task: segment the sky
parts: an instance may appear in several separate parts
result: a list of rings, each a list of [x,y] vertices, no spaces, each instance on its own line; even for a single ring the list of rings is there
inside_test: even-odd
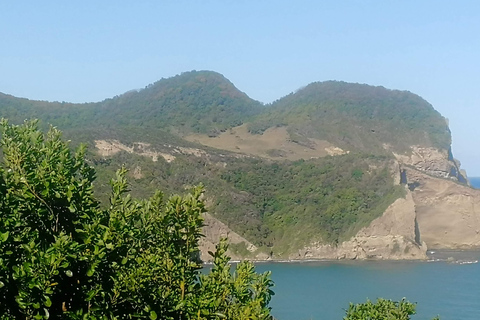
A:
[[[36,100],[79,102],[99,101],[189,70],[212,70],[222,74],[251,97],[267,104],[314,81],[337,80],[383,86],[392,89],[408,90],[419,95],[431,103],[449,122],[453,138],[452,150],[470,177],[480,175],[480,1],[393,1],[348,1],[272,1],[262,0],[120,1],[18,1],[0,2],[0,92]]]

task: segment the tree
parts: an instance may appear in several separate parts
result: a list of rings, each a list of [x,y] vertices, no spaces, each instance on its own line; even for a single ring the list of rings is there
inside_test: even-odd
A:
[[[201,275],[198,246],[205,208],[202,199],[203,189],[198,186],[185,196],[173,196],[166,200],[160,191],[147,200],[132,199],[129,195],[125,169],[119,170],[115,179],[111,180],[112,192],[108,209],[101,209],[93,191],[95,172],[85,159],[85,147],[81,147],[73,154],[57,129],[52,128],[45,134],[39,131],[36,120],[19,126],[11,125],[5,120],[1,120],[3,164],[0,168],[0,319],[125,319],[132,318],[155,319],[217,319],[221,318],[250,319],[271,319],[268,304],[273,293],[270,288],[273,284],[268,274],[256,274],[253,265],[247,262],[239,263],[232,274],[226,257],[227,243],[222,241],[213,255],[214,267],[208,275]]]

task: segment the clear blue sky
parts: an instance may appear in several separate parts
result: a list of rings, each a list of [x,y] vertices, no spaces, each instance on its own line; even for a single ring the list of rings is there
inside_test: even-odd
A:
[[[248,1],[244,0],[202,1],[140,1],[1,1],[0,6],[0,92],[33,99],[79,102],[98,101],[185,71],[206,69],[222,73],[240,89],[253,98],[265,102],[270,102],[314,81],[339,80],[377,85],[414,92],[426,99],[449,120],[453,136],[453,152],[471,177],[480,175],[480,1]]]

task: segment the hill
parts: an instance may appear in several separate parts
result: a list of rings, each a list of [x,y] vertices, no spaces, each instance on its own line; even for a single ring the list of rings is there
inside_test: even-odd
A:
[[[122,164],[129,169],[133,197],[144,197],[159,188],[167,194],[183,192],[184,188],[201,183],[205,185],[208,206],[212,219],[218,219],[245,241],[234,244],[231,249],[239,256],[283,258],[295,255],[314,243],[335,247],[352,238],[387,212],[395,213],[391,205],[411,191],[405,189],[404,185],[415,187],[415,181],[401,181],[402,170],[407,167],[449,180],[457,180],[460,171],[450,152],[450,133],[445,119],[425,100],[409,92],[390,90],[380,87],[331,81],[311,84],[269,105],[264,105],[251,99],[220,74],[209,71],[191,71],[100,102],[80,104],[36,101],[0,94],[0,114],[17,124],[28,118],[40,118],[43,125],[50,124],[59,127],[72,142],[72,148],[84,141],[89,147],[88,161],[96,167],[98,178],[94,189],[100,199],[106,200],[109,179]],[[414,247],[421,251],[423,247],[415,227],[414,205],[407,201],[409,213],[402,215],[411,220],[401,222],[407,232],[399,236],[407,251]],[[383,232],[386,245],[397,246]],[[395,252],[389,256],[406,257],[407,252]],[[396,221],[388,218],[381,221]]]
[[[3,116],[15,122],[23,121],[27,117],[34,117],[68,130],[74,128],[117,127],[137,127],[162,129],[166,131],[172,131],[179,134],[197,132],[213,135],[232,127],[240,125],[247,119],[263,111],[263,105],[251,99],[220,74],[209,71],[193,71],[184,73],[168,79],[163,79],[140,90],[133,90],[118,96],[96,103],[75,104],[54,102],[34,101],[26,99],[21,99],[5,94],[0,94],[0,104]]]
[[[313,83],[299,90],[276,101],[268,107],[268,111],[256,118],[248,125],[251,133],[263,133],[266,129],[276,126],[286,126],[293,139],[302,140],[309,138],[314,138],[326,140],[344,149],[368,152],[376,152],[385,149],[387,145],[395,150],[407,150],[410,146],[415,145],[448,149],[451,143],[451,137],[447,122],[430,104],[419,96],[406,91],[391,90],[380,87],[358,84],[333,81]]]

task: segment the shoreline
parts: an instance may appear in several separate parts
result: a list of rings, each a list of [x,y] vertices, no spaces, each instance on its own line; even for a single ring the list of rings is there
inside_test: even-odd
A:
[[[413,263],[427,263],[444,262],[463,265],[464,264],[477,264],[480,260],[480,248],[475,249],[464,249],[460,250],[450,249],[443,249],[427,250],[427,259],[280,259],[258,260],[252,259],[232,260],[228,263],[237,264],[244,260],[248,260],[255,264],[304,264],[327,263],[351,264],[370,263]],[[203,262],[202,265],[208,266],[213,264],[213,262]]]

